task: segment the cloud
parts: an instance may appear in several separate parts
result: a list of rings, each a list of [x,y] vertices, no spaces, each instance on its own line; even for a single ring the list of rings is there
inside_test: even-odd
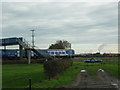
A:
[[[39,3],[27,2],[28,3],[23,2],[15,3],[17,2],[6,3],[4,2],[2,6],[2,10],[3,10],[2,14],[3,18],[2,17],[3,22],[2,27],[3,28],[2,33],[3,37],[10,37],[14,36],[19,37],[23,37],[28,40],[27,41],[31,42],[31,34],[30,30],[35,28],[35,37],[36,43],[39,47],[48,46],[49,46],[49,44],[53,43],[57,40],[61,40],[62,39],[70,41],[74,46],[76,46],[75,48],[81,48],[77,46],[80,45],[78,44],[101,44],[105,43],[110,44],[116,44],[118,39],[118,28],[117,30],[118,24],[117,25],[118,16],[117,18],[118,12],[118,7],[117,2],[115,3],[104,2],[104,3],[97,2],[93,3],[87,2],[73,2],[75,3],[69,2],[46,2],[48,3],[40,2]],[[42,46],[40,45],[43,44]]]

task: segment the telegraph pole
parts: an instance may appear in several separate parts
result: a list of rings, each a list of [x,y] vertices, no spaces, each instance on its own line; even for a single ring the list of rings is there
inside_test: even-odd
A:
[[[35,40],[34,42],[34,35],[35,37],[34,32],[36,30],[30,30],[32,33],[32,48],[36,47],[34,45]]]

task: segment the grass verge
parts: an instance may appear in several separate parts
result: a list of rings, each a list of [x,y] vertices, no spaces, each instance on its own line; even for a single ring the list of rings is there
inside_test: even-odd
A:
[[[117,63],[120,63],[119,61],[108,61],[110,62],[106,61],[104,65],[102,65],[102,68],[112,76],[120,79],[120,73],[118,69],[120,68],[119,64]]]
[[[34,88],[55,88],[60,86],[69,84],[75,81],[77,74],[81,71],[79,70],[84,69],[84,67],[83,62],[74,62],[73,66],[71,66],[71,67],[67,69],[67,71],[62,73],[57,77],[51,80],[44,80],[44,81],[40,83],[36,83],[31,86]]]

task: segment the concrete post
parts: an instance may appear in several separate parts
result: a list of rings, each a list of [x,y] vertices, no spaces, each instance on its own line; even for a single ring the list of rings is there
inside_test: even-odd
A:
[[[31,50],[27,50],[28,62],[28,64],[31,64]]]
[[[19,57],[20,55],[20,59],[21,61],[23,57],[22,53],[23,55],[23,48],[20,44],[19,46],[19,51],[20,51],[19,55],[20,53]]]
[[[6,46],[4,46],[5,56],[6,54]]]
[[[6,46],[4,46],[4,50],[6,50]]]

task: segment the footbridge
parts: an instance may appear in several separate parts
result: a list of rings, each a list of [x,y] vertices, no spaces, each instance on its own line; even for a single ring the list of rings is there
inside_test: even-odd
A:
[[[23,54],[23,50],[24,48],[27,52],[27,56],[30,61],[31,56],[30,52],[32,51],[38,55],[40,59],[41,58],[47,58],[47,59],[52,57],[49,55],[50,54],[38,52],[37,49],[33,48],[26,40],[21,37],[17,38],[18,37],[13,37],[11,38],[6,38],[0,39],[0,46],[4,46],[4,51],[6,48],[6,46],[17,45],[19,45],[20,57],[21,60],[23,58],[22,54],[23,56],[22,52]],[[30,63],[30,62],[29,61],[29,63]]]

